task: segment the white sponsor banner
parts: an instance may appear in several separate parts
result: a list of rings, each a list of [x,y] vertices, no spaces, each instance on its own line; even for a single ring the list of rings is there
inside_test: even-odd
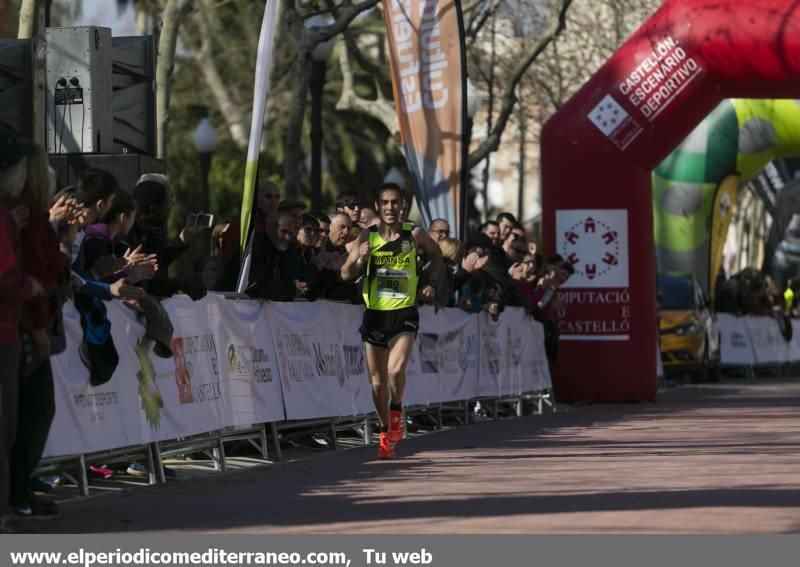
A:
[[[789,345],[790,355],[789,353],[789,358],[791,362],[795,362],[800,361],[800,320],[792,319],[791,321],[793,329],[793,333],[792,340]]]
[[[432,306],[425,306],[420,309],[420,329],[414,349],[415,358],[414,375],[407,381],[406,398],[406,405],[423,405],[472,398],[477,390],[478,370],[478,327],[477,318],[457,309],[436,311]]]
[[[789,343],[782,336],[778,323],[774,318],[768,317],[746,317],[745,323],[752,342],[756,364],[774,364],[788,362],[790,353]]]
[[[718,326],[720,335],[721,363],[727,365],[739,365],[750,366],[755,363],[755,356],[752,343],[745,318],[735,316],[728,313],[719,313],[717,316]]]
[[[358,331],[363,315],[363,307],[323,302],[261,304],[255,301],[230,301],[211,295],[197,302],[181,295],[163,302],[174,326],[173,358],[157,358],[136,313],[118,302],[106,303],[120,363],[110,381],[102,386],[90,387],[88,370],[81,361],[78,351],[82,335],[79,316],[71,303],[64,308],[67,350],[52,359],[57,409],[45,456],[87,453],[189,436],[233,426],[243,426],[277,420],[354,415],[373,412],[365,351]],[[544,350],[542,327],[518,309],[508,308],[497,322],[485,315],[469,315],[457,309],[435,311],[426,307],[421,310],[421,334],[414,346],[407,372],[406,406],[469,399],[476,396],[506,395],[551,387]]]
[[[86,453],[142,444],[147,438],[142,429],[140,414],[139,391],[145,391],[141,377],[142,367],[137,360],[137,354],[146,358],[146,343],[140,343],[145,329],[137,322],[133,312],[122,306],[106,304],[111,321],[120,362],[111,379],[105,384],[96,387],[90,386],[88,369],[81,361],[79,350],[82,338],[82,331],[78,312],[71,302],[65,305],[63,312],[67,346],[64,352],[51,358],[54,380],[54,390],[56,411],[44,453],[44,457],[71,454]]]
[[[501,317],[496,322],[486,313],[479,314],[480,348],[480,378],[478,382],[478,396],[494,396],[515,395],[520,393],[549,387],[549,371],[545,370],[546,364],[543,343],[543,332],[534,331],[533,322],[523,309],[510,307],[505,309]],[[537,346],[533,343],[537,336],[542,341]]]
[[[297,303],[268,302],[265,307],[267,322],[272,334],[284,396],[287,419],[301,419],[353,415],[358,414],[362,409],[353,394],[364,381],[363,373],[350,378],[345,365],[345,352],[343,348],[344,326],[348,325],[348,337],[356,319],[352,317],[334,321],[332,308],[327,302]]]
[[[229,300],[217,295],[209,295],[206,300],[211,331],[220,354],[221,391],[225,406],[225,416],[231,418],[227,425],[243,426],[283,420],[285,418],[282,392],[273,342],[267,325],[262,302],[254,300]]]
[[[156,374],[156,388],[154,393],[162,399],[157,425],[152,423],[151,441],[167,440],[217,430],[233,423],[233,416],[228,413],[223,397],[220,369],[223,359],[222,353],[212,332],[209,320],[209,298],[193,302],[189,297],[180,295],[162,302],[174,326],[172,345],[173,357],[165,359],[150,355]]]
[[[523,373],[522,384],[522,391],[526,392],[546,390],[552,388],[551,376],[548,362],[544,348],[544,328],[542,324],[530,317],[526,317],[522,329],[530,328],[530,332],[526,332],[527,339],[523,345],[523,356],[521,364],[521,369]]]
[[[365,414],[374,411],[374,407],[372,399],[372,390],[367,367],[366,354],[359,330],[362,322],[364,308],[358,305],[342,304],[330,302],[322,302],[326,307],[328,320],[335,324],[337,335],[333,340],[338,342],[342,348],[343,361],[346,379],[342,387],[351,399],[351,414]]]

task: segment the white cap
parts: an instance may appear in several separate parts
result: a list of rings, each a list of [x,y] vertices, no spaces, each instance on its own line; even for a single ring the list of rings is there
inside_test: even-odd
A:
[[[141,175],[136,184],[137,186],[145,182],[155,182],[169,188],[170,186],[169,178],[165,174],[157,173],[146,173]]]

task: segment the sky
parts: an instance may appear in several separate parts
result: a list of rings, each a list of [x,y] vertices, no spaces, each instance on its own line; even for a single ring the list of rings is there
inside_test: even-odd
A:
[[[112,30],[112,36],[121,36],[138,35],[135,26],[134,13],[132,8],[128,8],[119,15],[115,0],[82,0],[82,13],[79,20],[71,25],[85,26],[90,25],[105,27],[110,27]]]

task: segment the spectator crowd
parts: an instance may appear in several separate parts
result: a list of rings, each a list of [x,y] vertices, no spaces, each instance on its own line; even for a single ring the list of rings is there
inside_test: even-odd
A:
[[[281,188],[273,182],[261,182],[256,190],[251,256],[243,271],[240,244],[241,219],[230,219],[211,227],[209,253],[201,273],[170,274],[169,267],[204,229],[191,214],[176,238],[169,238],[167,223],[175,199],[167,175],[145,173],[133,187],[121,187],[113,173],[89,167],[80,173],[74,186],[57,189],[44,149],[20,139],[11,131],[0,127],[0,366],[0,518],[4,518],[0,531],[14,531],[13,517],[46,517],[59,513],[55,503],[35,493],[32,474],[42,455],[55,410],[53,378],[49,357],[66,349],[61,306],[71,298],[80,316],[82,335],[79,353],[93,386],[109,381],[119,361],[106,311],[106,301],[118,301],[138,316],[146,328],[146,339],[155,356],[171,358],[172,325],[159,300],[179,292],[199,300],[207,291],[234,292],[242,271],[247,280],[245,292],[249,297],[280,301],[325,299],[361,303],[360,281],[344,281],[339,272],[360,232],[381,221],[373,207],[354,191],[338,194],[333,212],[308,211],[304,202],[281,199]],[[531,237],[512,214],[504,212],[482,224],[477,233],[463,241],[456,238],[447,220],[435,218],[426,229],[441,249],[448,270],[440,271],[432,303],[497,318],[506,306],[521,306],[545,326],[547,354],[551,361],[557,351],[558,330],[553,313],[559,308],[555,292],[570,276],[573,268],[558,255],[543,257]],[[422,283],[430,277],[426,257],[419,251]],[[405,195],[402,220],[407,220],[412,198]]]

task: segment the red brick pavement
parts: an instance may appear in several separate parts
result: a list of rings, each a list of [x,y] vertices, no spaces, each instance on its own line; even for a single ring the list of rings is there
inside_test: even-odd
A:
[[[375,462],[373,448],[349,450],[295,462],[268,466],[65,503],[62,518],[36,527],[51,532],[153,531],[157,530],[310,533],[353,532],[413,533],[618,532],[799,532],[800,523],[800,380],[777,382],[737,383],[669,390],[656,404],[583,406],[567,412],[489,423],[413,438],[401,443],[397,462]]]

